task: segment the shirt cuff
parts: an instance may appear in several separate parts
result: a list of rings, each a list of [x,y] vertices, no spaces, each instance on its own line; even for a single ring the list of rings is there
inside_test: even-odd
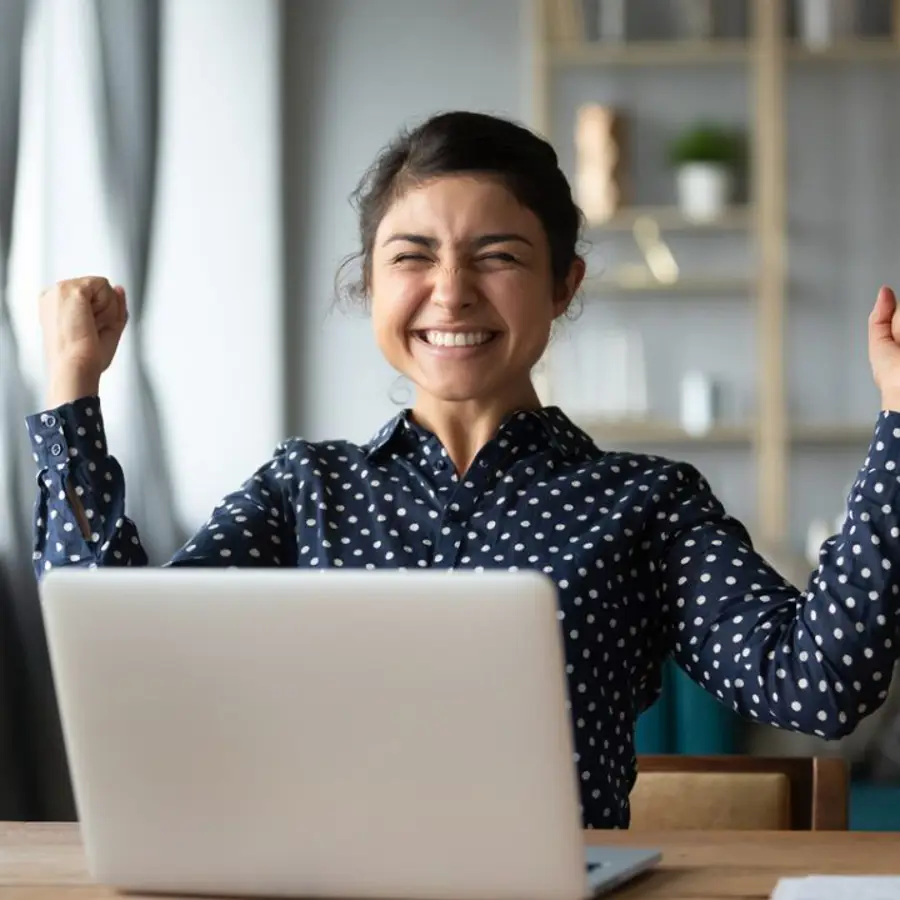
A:
[[[855,487],[860,493],[877,502],[884,504],[894,499],[900,487],[900,411],[883,411],[878,418],[875,431],[863,469]]]
[[[42,470],[49,469],[64,470],[71,460],[80,459],[98,461],[106,457],[107,447],[105,431],[99,397],[92,396],[82,398],[54,409],[50,409],[27,417],[26,422],[35,461]]]

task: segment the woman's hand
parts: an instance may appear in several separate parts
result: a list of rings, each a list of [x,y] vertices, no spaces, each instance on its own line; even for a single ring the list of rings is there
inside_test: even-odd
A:
[[[880,289],[875,305],[869,317],[869,356],[875,382],[881,393],[881,403],[884,410],[900,411],[900,311],[894,291],[886,286]]]
[[[100,277],[85,277],[59,282],[41,296],[39,304],[49,388],[47,406],[53,407],[98,393],[100,377],[112,362],[127,321],[127,308],[124,288],[111,286],[107,279]]]

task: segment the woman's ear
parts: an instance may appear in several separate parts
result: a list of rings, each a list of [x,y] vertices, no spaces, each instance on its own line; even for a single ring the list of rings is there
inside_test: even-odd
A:
[[[586,265],[583,257],[575,255],[568,273],[564,281],[556,286],[554,300],[554,318],[558,317],[564,314],[569,307],[584,279],[586,271]]]

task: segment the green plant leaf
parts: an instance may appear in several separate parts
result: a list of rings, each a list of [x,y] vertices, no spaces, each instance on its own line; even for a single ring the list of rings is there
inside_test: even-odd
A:
[[[743,163],[745,155],[745,138],[741,131],[709,122],[700,122],[687,129],[669,145],[669,162],[676,167],[689,163],[706,163],[726,165],[731,168],[737,168]]]

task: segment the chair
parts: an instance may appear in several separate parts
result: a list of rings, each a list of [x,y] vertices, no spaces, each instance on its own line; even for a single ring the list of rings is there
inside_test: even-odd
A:
[[[631,794],[632,830],[846,830],[848,826],[848,775],[846,762],[840,758],[826,758],[723,756],[646,755],[638,757],[638,777]]]

